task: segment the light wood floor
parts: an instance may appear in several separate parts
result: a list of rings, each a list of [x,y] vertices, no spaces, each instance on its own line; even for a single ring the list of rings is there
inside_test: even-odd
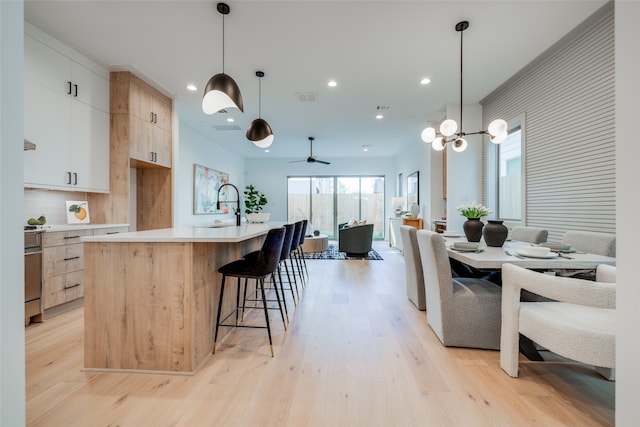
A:
[[[597,426],[614,424],[614,383],[604,380],[590,367],[544,355],[553,360],[542,363],[522,362],[520,379],[509,378],[499,367],[499,352],[443,347],[426,323],[425,313],[417,310],[405,296],[403,256],[380,241],[376,246],[385,261],[308,261],[311,280],[291,318],[289,330],[284,332],[281,322],[272,314],[276,357],[271,359],[264,330],[237,329],[218,345],[218,350],[194,376],[83,372],[83,309],[79,309],[26,328],[27,378],[27,418],[29,426],[378,426]]]

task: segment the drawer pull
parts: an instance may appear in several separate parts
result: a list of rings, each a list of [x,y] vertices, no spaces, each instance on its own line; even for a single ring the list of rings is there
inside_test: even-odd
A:
[[[64,287],[65,291],[66,290],[75,288],[80,286],[82,284],[78,283],[76,284],[67,286],[66,284]]]
[[[64,258],[64,261],[75,260],[73,259],[78,259],[81,257],[79,256],[74,256],[76,257]]]
[[[82,236],[77,235],[75,236],[65,236],[64,239],[70,239],[79,238]]]
[[[116,231],[114,232],[107,232],[106,234],[110,235],[113,234],[118,234],[121,232]]]

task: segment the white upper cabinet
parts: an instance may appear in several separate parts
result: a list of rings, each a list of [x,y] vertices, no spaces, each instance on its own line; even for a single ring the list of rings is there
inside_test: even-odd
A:
[[[109,87],[108,72],[92,65],[95,70],[101,71],[103,75],[84,65],[91,62],[75,53],[72,58],[60,52],[60,44],[32,27],[25,27],[35,34],[25,34],[25,138],[37,145],[36,151],[24,151],[24,183],[26,187],[57,189],[68,191],[109,192]]]

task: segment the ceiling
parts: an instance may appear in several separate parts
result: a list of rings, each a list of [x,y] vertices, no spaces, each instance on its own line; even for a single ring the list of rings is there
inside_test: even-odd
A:
[[[239,84],[244,102],[244,113],[230,108],[227,114],[204,115],[200,106],[203,88],[211,76],[222,71],[222,16],[216,10],[217,1],[187,0],[169,1],[25,0],[25,20],[112,71],[130,70],[173,98],[181,121],[243,157],[306,158],[309,150],[308,136],[315,136],[314,153],[318,158],[395,156],[409,144],[419,142],[422,129],[431,121],[440,121],[446,104],[459,102],[459,34],[453,28],[458,21],[469,20],[470,26],[464,33],[464,105],[477,103],[603,5],[606,0],[534,1],[304,1],[227,1],[232,11],[225,18],[225,71]],[[246,128],[258,115],[258,70],[266,72],[262,82],[262,116],[272,127],[276,138],[268,154],[245,139]],[[383,119],[375,119],[378,105],[386,108]],[[315,96],[316,102],[298,101],[309,93]],[[432,80],[428,86],[418,84],[424,76]],[[327,81],[335,78],[338,87],[328,88]],[[185,87],[194,83],[199,90],[190,93]],[[225,120],[230,116],[236,120],[231,124]]]

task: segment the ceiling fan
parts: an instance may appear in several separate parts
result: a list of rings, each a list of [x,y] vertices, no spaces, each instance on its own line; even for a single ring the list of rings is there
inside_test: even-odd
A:
[[[310,142],[310,155],[306,159],[291,161],[288,163],[302,162],[306,161],[308,163],[318,163],[327,165],[331,163],[326,161],[316,159],[313,155],[313,142],[315,138],[313,137],[308,137],[308,138]]]

